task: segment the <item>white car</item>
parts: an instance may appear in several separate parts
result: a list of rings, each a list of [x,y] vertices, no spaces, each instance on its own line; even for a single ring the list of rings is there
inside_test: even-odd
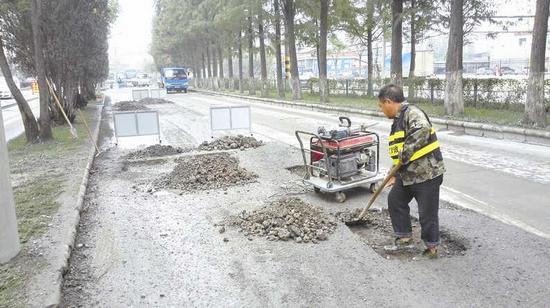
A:
[[[11,91],[9,89],[6,82],[4,77],[0,77],[0,99],[11,99],[12,97]]]
[[[0,99],[11,99],[12,97],[11,92],[9,91],[3,90],[5,89],[0,89]]]

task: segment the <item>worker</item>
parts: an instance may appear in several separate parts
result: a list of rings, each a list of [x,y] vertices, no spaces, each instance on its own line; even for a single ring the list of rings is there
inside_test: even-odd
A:
[[[439,193],[445,169],[441,152],[435,131],[426,113],[418,107],[410,104],[405,100],[402,88],[393,84],[388,84],[379,91],[378,100],[378,105],[380,109],[388,118],[393,119],[389,141],[389,152],[394,165],[401,161],[402,166],[388,183],[386,187],[392,186],[388,198],[388,208],[396,238],[393,244],[384,247],[386,251],[400,251],[414,249],[409,204],[413,198],[417,201],[419,217],[421,228],[421,238],[424,242],[426,249],[414,259],[433,259],[438,257],[437,247],[440,243],[439,222],[438,212],[439,208]]]

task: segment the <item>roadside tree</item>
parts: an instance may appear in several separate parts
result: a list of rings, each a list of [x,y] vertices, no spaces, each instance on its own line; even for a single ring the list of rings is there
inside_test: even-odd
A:
[[[535,17],[530,60],[530,66],[527,90],[527,100],[525,106],[524,123],[538,127],[546,127],[547,123],[546,116],[546,112],[544,106],[544,83],[545,61],[545,55],[547,39],[549,11],[549,6],[550,2],[547,0],[537,0],[536,5],[536,13]]]

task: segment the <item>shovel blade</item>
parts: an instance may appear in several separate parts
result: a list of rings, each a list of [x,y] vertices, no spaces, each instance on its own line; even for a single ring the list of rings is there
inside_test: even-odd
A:
[[[344,223],[348,226],[361,226],[366,224],[367,222],[367,221],[363,219],[360,219],[356,220],[347,221]]]

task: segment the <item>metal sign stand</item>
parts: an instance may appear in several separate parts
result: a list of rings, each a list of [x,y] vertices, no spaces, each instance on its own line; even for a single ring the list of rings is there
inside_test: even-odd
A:
[[[162,143],[160,132],[160,126],[159,113],[156,111],[134,111],[130,112],[117,112],[113,113],[113,119],[115,134],[116,145],[117,145],[120,137],[156,136],[158,136],[159,143]],[[154,130],[145,130],[144,127],[143,119],[140,120],[140,115],[145,115],[147,114],[154,114],[156,124]],[[117,122],[126,124],[124,128],[117,124]],[[128,117],[129,114],[132,117]]]
[[[249,105],[242,105],[240,106],[232,106],[210,107],[210,122],[211,138],[215,138],[213,137],[214,131],[248,130],[248,134],[252,136],[251,125],[251,111]]]

